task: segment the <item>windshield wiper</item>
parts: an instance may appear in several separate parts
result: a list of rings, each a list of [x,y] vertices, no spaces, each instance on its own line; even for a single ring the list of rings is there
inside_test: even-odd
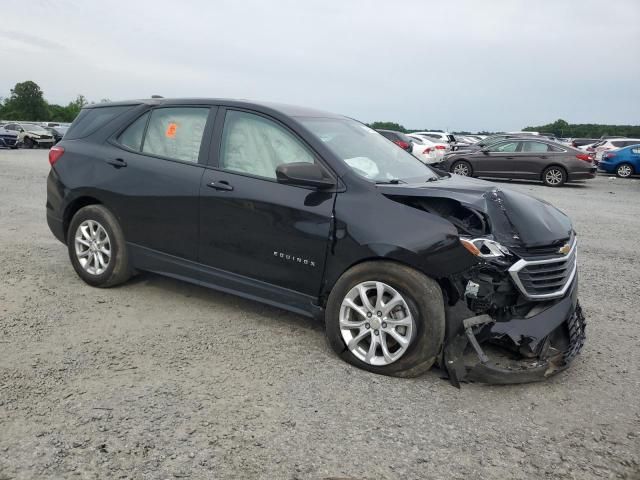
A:
[[[406,183],[405,181],[398,179],[390,179],[392,180],[384,181],[376,181],[375,184],[395,184]]]

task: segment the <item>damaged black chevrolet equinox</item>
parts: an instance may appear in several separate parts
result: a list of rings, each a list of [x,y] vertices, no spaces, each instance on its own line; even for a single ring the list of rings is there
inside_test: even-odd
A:
[[[342,116],[299,107],[217,99],[147,100],[91,105],[83,109],[61,142],[50,151],[51,170],[48,178],[47,221],[54,235],[67,245],[71,262],[78,275],[91,286],[108,287],[123,283],[137,271],[149,271],[246,297],[311,317],[324,318],[329,344],[343,360],[372,372],[403,377],[419,375],[437,362],[456,387],[462,381],[513,383],[541,380],[567,367],[584,345],[585,323],[577,297],[577,237],[569,218],[547,202],[479,180],[433,170],[364,124]]]

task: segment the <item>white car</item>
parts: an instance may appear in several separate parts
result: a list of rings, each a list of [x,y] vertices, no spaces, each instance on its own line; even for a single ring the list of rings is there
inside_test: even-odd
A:
[[[3,125],[5,129],[17,133],[19,142],[26,148],[35,148],[39,147],[44,148],[49,148],[54,145],[54,139],[52,134],[41,126],[33,123],[21,122],[13,122]]]
[[[440,143],[450,144],[456,142],[455,136],[447,132],[423,131],[419,132],[414,132],[414,134],[423,137],[425,137],[435,142]]]
[[[448,144],[440,143],[432,141],[430,138],[416,134],[406,134],[413,141],[413,155],[420,159],[424,163],[429,164],[440,163],[442,160],[446,152],[450,150]]]
[[[596,163],[602,160],[604,154],[608,151],[617,150],[631,145],[640,144],[640,139],[626,138],[611,138],[613,139],[608,139],[601,142],[594,147],[595,157]]]

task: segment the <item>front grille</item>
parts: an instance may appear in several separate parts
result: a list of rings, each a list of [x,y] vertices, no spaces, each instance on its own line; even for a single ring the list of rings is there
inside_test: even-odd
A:
[[[560,257],[550,258],[542,260],[528,260],[522,259],[515,263],[509,270],[510,275],[522,294],[530,299],[539,300],[551,299],[563,296],[570,286],[576,274],[577,262],[577,243],[574,239],[569,253]]]

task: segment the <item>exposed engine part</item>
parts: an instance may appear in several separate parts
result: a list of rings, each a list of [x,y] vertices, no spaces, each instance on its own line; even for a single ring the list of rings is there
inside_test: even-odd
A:
[[[480,236],[490,234],[490,228],[484,214],[471,208],[461,205],[458,201],[446,198],[402,197],[393,195],[392,199],[412,207],[431,213],[438,215],[452,223],[461,235]]]

